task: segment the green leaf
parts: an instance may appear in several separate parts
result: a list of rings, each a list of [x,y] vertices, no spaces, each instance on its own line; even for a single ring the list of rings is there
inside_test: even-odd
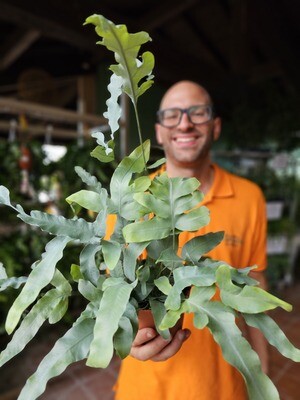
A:
[[[95,238],[97,231],[97,226],[93,223],[87,222],[82,218],[74,220],[67,219],[62,216],[58,216],[38,211],[31,211],[30,216],[25,213],[18,214],[19,218],[28,224],[40,227],[42,230],[58,236],[67,236],[72,239],[77,239],[84,243],[94,241],[99,241],[99,239]]]
[[[83,168],[79,166],[75,166],[75,171],[79,177],[80,177],[83,182],[84,183],[90,187],[95,191],[100,194],[102,193],[103,189],[101,184],[96,177],[92,175]]]
[[[86,358],[88,353],[91,341],[93,336],[94,320],[89,319],[85,319],[73,326],[62,338],[58,339],[54,346],[41,362],[35,373],[28,379],[17,400],[36,400],[45,390],[47,382],[52,378],[59,375],[71,364]]]
[[[221,303],[216,301],[211,301],[201,305],[191,299],[186,300],[190,312],[205,313],[209,320],[207,326],[211,332],[215,340],[221,347],[224,359],[240,371],[244,378],[246,383],[249,396],[249,400],[267,400],[265,399],[279,400],[279,396],[277,390],[269,377],[262,372],[259,357],[242,335],[235,323],[235,316],[228,308]]]
[[[80,270],[84,279],[91,281],[96,287],[100,274],[99,269],[96,264],[95,259],[96,254],[100,251],[101,247],[98,243],[96,244],[87,244],[83,249],[80,254]]]
[[[177,219],[175,224],[175,228],[182,231],[196,231],[208,224],[210,220],[209,215],[209,211],[207,207],[203,206],[199,207],[186,214],[180,214]]]
[[[168,215],[169,215],[169,206],[166,202],[159,199],[149,193],[136,193],[133,198],[147,210],[147,214],[152,212],[159,217],[164,218]]]
[[[101,245],[102,243],[102,248],[104,260],[109,270],[113,270],[116,266],[120,258],[121,253],[122,249],[121,245],[118,242],[110,240],[111,241],[102,240]]]
[[[68,309],[69,303],[69,301],[67,297],[63,297],[56,306],[52,309],[48,319],[50,324],[54,324],[60,321],[66,313]]]
[[[100,195],[101,194],[91,191],[85,190],[81,190],[67,197],[66,200],[69,204],[75,203],[88,210],[90,210],[96,212],[100,212],[106,204],[105,203],[105,199],[103,199],[103,196],[104,192]]]
[[[288,339],[284,333],[272,318],[265,314],[265,313],[252,315],[243,313],[243,316],[247,324],[260,330],[264,335],[270,344],[278,349],[279,352],[284,356],[296,362],[300,362],[300,349],[297,349]]]
[[[133,201],[134,185],[130,185],[133,174],[142,172],[144,168],[144,163],[143,150],[147,161],[149,157],[150,149],[150,142],[148,139],[144,144],[138,147],[127,157],[122,160],[116,169],[111,179],[110,185],[111,199],[111,208],[110,212],[119,214],[122,217],[128,220],[132,220],[140,218],[139,205]]]
[[[183,265],[183,261],[182,258],[177,255],[173,248],[168,248],[161,252],[160,256],[157,260],[156,263],[162,262],[161,263],[166,266],[172,270],[175,268],[181,267]]]
[[[5,279],[0,279],[0,292],[5,290],[10,287],[16,289],[17,289],[27,281],[27,277],[23,277],[13,277]]]
[[[260,288],[252,286],[245,286],[242,288],[233,284],[231,278],[230,267],[226,265],[223,265],[218,268],[216,275],[217,283],[220,288],[220,292],[222,301],[225,305],[229,306],[238,311],[251,314],[258,313],[273,309],[277,307],[281,307],[288,311],[292,309],[291,305],[281,300]]]
[[[155,169],[162,165],[166,163],[166,158],[164,157],[160,159],[155,162],[149,166],[146,167],[149,169]]]
[[[108,119],[108,123],[110,127],[111,131],[111,139],[114,139],[114,133],[119,129],[119,125],[118,120],[121,118],[122,110],[118,103],[118,100],[122,93],[122,87],[123,81],[121,77],[114,74],[111,74],[110,82],[107,88],[111,94],[111,96],[106,102],[107,107],[107,111],[102,115]]]
[[[15,332],[11,340],[8,344],[5,350],[2,351],[0,355],[0,366],[4,365],[7,362],[22,351],[32,338],[35,336],[39,329],[51,313],[51,312],[59,303],[61,299],[64,295],[56,289],[51,289],[34,305],[30,311],[24,318],[17,330]]]
[[[216,280],[215,276],[215,272],[213,268],[209,267],[186,266],[177,268],[173,271],[174,277],[174,284],[165,302],[165,307],[168,309],[175,310],[179,309],[181,300],[180,296],[184,289],[191,286],[200,286],[198,287],[210,286],[214,284]]]
[[[151,183],[151,178],[150,180],[149,176],[143,176],[136,178],[133,183],[133,189],[135,193],[142,192],[146,191],[149,187]]]
[[[168,295],[170,292],[172,288],[172,286],[169,281],[169,280],[166,276],[162,276],[155,280],[154,281],[155,285],[160,291],[166,295]]]
[[[126,225],[123,229],[123,234],[125,238],[126,242],[130,243],[134,242],[138,243],[148,241],[162,239],[167,237],[170,233],[170,222],[166,219],[161,219],[157,217],[147,221],[136,222]]]
[[[163,303],[159,301],[152,299],[150,299],[150,308],[153,315],[154,320],[156,329],[159,334],[165,339],[169,339],[170,337],[170,333],[168,329],[169,328],[161,329],[161,323],[166,314],[166,310]]]
[[[129,355],[131,348],[133,340],[133,328],[129,318],[122,316],[120,319],[118,328],[115,334],[114,335],[113,340],[114,348],[118,356],[122,359]]]
[[[74,282],[77,282],[80,281],[78,280],[83,278],[83,276],[80,270],[80,266],[76,264],[71,264],[70,273],[72,278]]]
[[[51,282],[54,275],[56,264],[62,257],[64,248],[70,240],[69,238],[55,237],[46,246],[46,251],[42,254],[42,259],[34,268],[30,274],[23,289],[14,302],[8,313],[6,324],[6,329],[8,333],[11,333],[17,325],[20,319],[22,314],[30,304],[34,302],[42,289]]]
[[[140,95],[141,95],[152,85],[153,81],[149,80],[154,64],[154,56],[149,52],[144,53],[141,59],[137,59],[141,45],[151,40],[149,36],[146,32],[140,32],[133,34],[128,34],[126,25],[116,25],[101,15],[94,14],[86,19],[86,24],[91,23],[96,26],[95,30],[102,39],[98,43],[104,46],[109,50],[115,52],[115,58],[119,65],[111,65],[111,70],[117,75],[122,77],[122,89],[131,99],[135,105],[137,100]],[[140,79],[147,79],[139,86]]]
[[[182,251],[182,258],[193,263],[198,262],[202,256],[214,248],[222,241],[224,234],[223,232],[213,232],[215,233],[210,233],[195,237],[190,240],[183,246]]]
[[[79,291],[83,296],[85,298],[91,302],[95,302],[98,303],[102,296],[102,291],[101,291],[90,282],[82,279],[80,279],[78,283],[78,289]]]
[[[102,143],[94,149],[90,154],[93,157],[97,159],[101,162],[106,163],[112,162],[115,158],[113,150],[114,148],[110,140],[106,145],[103,134],[101,137],[103,136],[102,140],[99,139],[99,133],[92,133],[92,137],[98,138],[97,142],[100,143],[98,142]]]
[[[160,330],[168,330],[174,326],[180,318],[182,314],[183,312],[184,314],[184,306],[183,306],[179,308],[181,309],[175,310],[177,311],[171,310],[167,311],[167,313],[165,313],[164,317],[161,321],[160,325],[159,326]]]
[[[9,191],[5,186],[1,185],[0,186],[0,204],[2,204],[8,206],[13,207],[10,200],[10,195]]]
[[[140,243],[131,243],[126,246],[123,250],[123,255],[124,259],[123,264],[124,274],[130,281],[134,281],[136,277],[135,275],[138,257],[140,256],[147,246],[149,242],[144,242]]]
[[[122,283],[107,287],[104,292],[96,318],[93,340],[90,347],[90,352],[87,361],[87,365],[93,367],[99,367],[103,368],[107,367],[113,355],[113,337],[118,328],[120,320],[126,308],[131,293],[137,282],[130,284],[124,282]]]

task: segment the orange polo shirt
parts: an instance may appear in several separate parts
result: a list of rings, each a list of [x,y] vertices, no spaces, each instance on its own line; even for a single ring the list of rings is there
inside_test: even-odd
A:
[[[116,400],[247,400],[247,395],[243,379],[239,372],[224,360],[220,349],[207,328],[200,330],[193,327],[193,314],[186,314],[184,318],[184,327],[190,329],[192,333],[190,337],[183,345],[179,352],[168,360],[163,362],[139,361],[129,356],[123,360],[116,388]],[[185,232],[180,235],[180,246],[196,235],[221,230],[225,231],[224,241],[215,248],[208,255],[215,259],[224,261],[237,268],[258,265],[257,271],[266,269],[266,216],[264,196],[258,186],[247,180],[231,174],[213,164],[215,173],[213,185],[201,204],[206,205],[210,211],[210,223],[199,231],[193,233]]]

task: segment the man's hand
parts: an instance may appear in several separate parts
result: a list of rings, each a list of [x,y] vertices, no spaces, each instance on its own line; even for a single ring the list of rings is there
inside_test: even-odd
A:
[[[161,337],[154,329],[150,328],[144,328],[139,330],[132,345],[130,355],[135,358],[141,361],[151,360],[154,361],[164,361],[168,359],[177,353],[181,347],[183,343],[190,335],[190,331],[187,329],[181,329],[177,331],[173,338],[166,340]]]

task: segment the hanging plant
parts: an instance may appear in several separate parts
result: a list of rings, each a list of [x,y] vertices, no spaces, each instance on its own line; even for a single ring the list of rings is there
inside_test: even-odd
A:
[[[0,288],[24,286],[7,314],[6,332],[15,334],[0,356],[0,365],[4,364],[20,352],[35,335],[46,320],[53,324],[60,320],[68,308],[68,300],[72,292],[71,283],[76,282],[80,293],[88,304],[73,325],[56,343],[40,364],[37,370],[27,381],[19,396],[19,400],[34,400],[44,392],[47,382],[64,371],[72,363],[85,359],[88,366],[104,368],[108,365],[115,351],[122,359],[128,355],[138,328],[138,310],[147,308],[151,309],[158,332],[167,339],[170,334],[169,329],[175,325],[183,313],[194,313],[194,325],[200,329],[207,326],[221,347],[226,360],[237,368],[245,378],[250,400],[279,399],[278,392],[270,379],[261,371],[259,358],[242,335],[235,322],[236,316],[244,318],[247,324],[261,330],[272,345],[276,346],[282,354],[296,361],[300,361],[300,351],[292,345],[265,311],[280,307],[290,312],[292,306],[256,286],[257,282],[247,276],[251,268],[238,270],[223,262],[209,259],[204,255],[222,241],[223,233],[215,232],[193,238],[185,244],[178,256],[178,235],[184,231],[196,231],[210,221],[207,207],[198,206],[203,197],[196,178],[169,178],[165,173],[150,180],[148,170],[158,165],[148,165],[151,142],[142,140],[137,103],[139,98],[152,84],[153,55],[148,51],[139,56],[140,47],[151,39],[146,32],[129,34],[125,25],[115,25],[101,15],[93,15],[85,21],[94,25],[97,33],[102,39],[99,43],[114,53],[116,63],[110,67],[112,74],[108,88],[112,96],[107,101],[107,116],[111,130],[111,138],[107,142],[102,132],[94,134],[98,145],[91,154],[102,162],[113,159],[114,135],[119,126],[120,108],[117,102],[121,93],[126,93],[133,103],[139,132],[140,146],[121,161],[113,173],[108,190],[93,176],[80,167],[75,168],[78,175],[88,188],[66,198],[76,212],[82,207],[96,213],[93,223],[76,216],[71,219],[35,211],[27,214],[22,207],[11,203],[8,189],[2,186],[0,192],[0,203],[16,211],[18,218],[49,233],[52,237],[40,259],[33,264],[29,275],[25,277],[7,277],[3,266],[0,270]],[[74,241],[84,245],[77,264],[71,267],[72,282],[67,279],[56,266],[67,246]],[[107,235],[107,222],[110,218],[114,220],[112,236]],[[218,288],[220,292],[220,301],[211,301]],[[102,261],[98,269],[96,258]]]

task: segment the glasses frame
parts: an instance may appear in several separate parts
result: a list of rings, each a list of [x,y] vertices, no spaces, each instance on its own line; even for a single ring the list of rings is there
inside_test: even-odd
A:
[[[214,110],[213,105],[209,104],[200,104],[198,105],[194,105],[187,108],[182,109],[184,108],[175,107],[159,110],[158,110],[156,114],[157,116],[157,122],[162,126],[166,128],[173,128],[179,125],[181,122],[183,114],[186,114],[190,123],[194,125],[201,125],[206,123],[210,121],[214,118]],[[210,110],[210,114],[211,114],[210,118],[206,121],[198,123],[193,122],[191,118],[190,113],[192,109],[197,108],[195,107],[200,107],[207,108]],[[162,123],[161,118],[164,112],[171,110],[179,110],[181,114],[178,123],[170,126],[167,126]]]

